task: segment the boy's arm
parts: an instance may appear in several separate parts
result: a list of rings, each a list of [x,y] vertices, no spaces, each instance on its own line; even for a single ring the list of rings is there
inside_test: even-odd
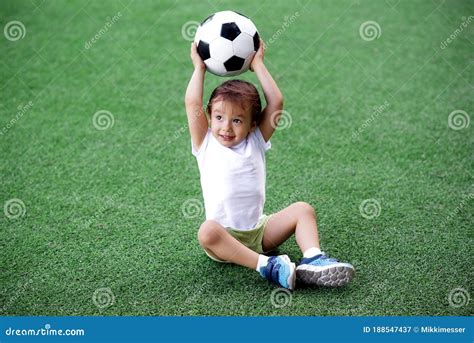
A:
[[[262,87],[267,105],[262,112],[262,119],[259,128],[266,142],[270,139],[276,128],[282,112],[283,106],[283,96],[274,80],[264,64],[264,43],[262,39],[260,42],[260,47],[251,63],[251,70],[254,71]]]
[[[194,67],[194,71],[188,85],[185,96],[185,104],[188,121],[188,125],[193,145],[197,149],[199,149],[206,135],[208,128],[208,122],[203,107],[203,88],[205,73],[206,71],[205,66],[198,54],[195,43],[191,43],[191,57]]]

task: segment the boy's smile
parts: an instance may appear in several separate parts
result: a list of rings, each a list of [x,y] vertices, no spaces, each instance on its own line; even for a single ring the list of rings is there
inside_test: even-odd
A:
[[[214,136],[223,146],[230,147],[234,146],[242,142],[255,127],[255,123],[252,124],[251,119],[251,114],[249,109],[244,109],[232,102],[216,100],[212,105],[211,122],[211,131]]]
[[[230,142],[231,141],[236,137],[232,135],[227,135],[221,134],[219,135],[221,139],[227,142],[228,141]]]

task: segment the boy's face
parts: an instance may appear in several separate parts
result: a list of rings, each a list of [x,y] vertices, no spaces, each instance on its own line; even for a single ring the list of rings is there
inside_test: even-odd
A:
[[[227,147],[231,147],[238,144],[244,140],[250,132],[254,130],[257,124],[251,120],[251,116],[250,109],[244,109],[234,103],[227,101],[216,100],[212,105],[211,120],[211,131],[215,138],[223,145]]]

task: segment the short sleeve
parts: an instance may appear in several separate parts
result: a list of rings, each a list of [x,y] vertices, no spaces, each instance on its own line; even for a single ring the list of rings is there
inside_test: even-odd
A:
[[[257,127],[254,132],[255,133],[255,137],[260,147],[262,148],[264,152],[268,151],[271,147],[271,144],[270,139],[267,143],[265,140],[259,128]]]
[[[211,129],[209,128],[205,137],[199,149],[196,149],[191,139],[192,154],[197,157],[198,156],[203,152],[201,151],[205,151],[209,142],[210,135],[211,133]]]

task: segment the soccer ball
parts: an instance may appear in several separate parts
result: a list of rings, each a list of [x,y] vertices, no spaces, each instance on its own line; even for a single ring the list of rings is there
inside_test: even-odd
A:
[[[241,14],[231,11],[222,11],[213,14],[204,20],[197,29],[194,40],[197,46],[198,53],[204,62],[208,71],[219,76],[234,76],[242,73],[248,70],[251,62],[260,45],[260,40],[258,32],[252,21],[247,17]]]

